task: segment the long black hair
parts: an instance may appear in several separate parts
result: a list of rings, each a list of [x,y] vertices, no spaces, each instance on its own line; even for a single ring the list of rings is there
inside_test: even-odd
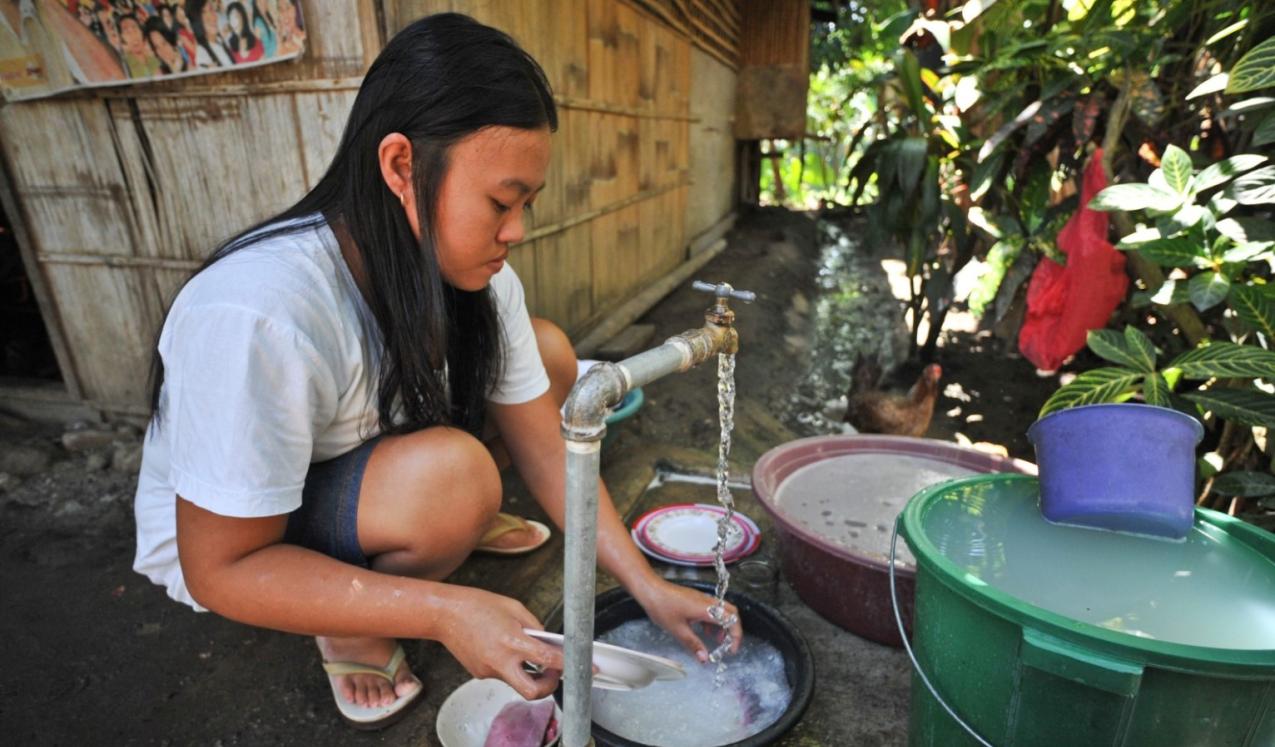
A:
[[[485,399],[502,372],[501,329],[490,287],[470,292],[451,287],[441,276],[435,250],[435,228],[438,192],[447,168],[449,148],[464,137],[488,126],[557,130],[557,114],[550,87],[541,67],[511,37],[461,14],[447,13],[425,17],[406,27],[389,42],[367,72],[355,100],[335,156],[319,183],[295,205],[243,232],[216,249],[195,274],[246,245],[271,236],[323,223],[325,214],[343,220],[361,256],[370,289],[368,302],[380,329],[382,351],[377,388],[379,423],[384,432],[401,433],[441,424],[455,425],[478,435],[482,427]],[[397,196],[384,183],[377,155],[383,137],[398,132],[412,143],[412,177],[421,227],[421,240],[415,238]],[[153,357],[151,400],[158,421],[163,372],[158,350]],[[285,227],[271,224],[300,220]]]
[[[186,8],[188,21],[197,44],[203,48],[215,65],[219,67],[223,66],[221,60],[214,52],[212,45],[221,43],[214,40],[219,30],[215,28],[211,30],[213,35],[210,39],[210,30],[205,27],[202,16],[203,10],[210,0],[186,0]]]

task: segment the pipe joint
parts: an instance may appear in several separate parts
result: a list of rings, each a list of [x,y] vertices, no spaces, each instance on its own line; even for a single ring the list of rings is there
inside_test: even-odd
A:
[[[621,402],[629,387],[627,378],[621,368],[613,363],[600,363],[595,365],[576,383],[565,404],[562,425],[562,434],[567,441],[582,442],[600,441],[606,433],[605,420],[613,408]]]

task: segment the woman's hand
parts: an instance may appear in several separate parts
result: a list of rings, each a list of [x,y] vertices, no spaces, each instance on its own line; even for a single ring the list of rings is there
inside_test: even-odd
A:
[[[693,622],[710,625],[720,633],[720,629],[709,613],[709,609],[714,603],[713,597],[691,588],[675,584],[657,576],[653,576],[641,588],[630,590],[651,619],[667,631],[701,662],[709,661],[709,653],[699,636],[692,627]],[[743,631],[738,619],[738,611],[733,604],[725,602],[725,614],[736,621],[728,628],[732,639],[731,653],[737,652],[742,640]]]
[[[556,690],[563,666],[561,649],[527,636],[522,628],[543,629],[539,621],[520,603],[510,598],[468,587],[453,587],[449,607],[448,620],[438,639],[471,675],[478,678],[500,678],[528,700],[543,698]],[[530,662],[544,669],[540,675],[532,676],[523,669],[523,662]]]

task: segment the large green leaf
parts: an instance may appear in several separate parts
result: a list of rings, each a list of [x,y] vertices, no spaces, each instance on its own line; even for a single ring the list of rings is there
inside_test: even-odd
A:
[[[1226,73],[1220,73],[1209,78],[1195,87],[1185,98],[1189,100],[1206,95],[1220,92],[1224,90],[1229,81],[1229,75]]]
[[[1220,233],[1238,244],[1253,242],[1275,241],[1275,224],[1261,219],[1245,217],[1226,218],[1217,222],[1216,227]]]
[[[1235,180],[1231,187],[1235,200],[1244,205],[1252,205],[1275,204],[1275,166],[1266,166],[1241,176]]]
[[[1119,184],[1108,187],[1093,197],[1088,204],[1089,209],[1101,211],[1130,211],[1148,209],[1167,212],[1176,209],[1181,203],[1181,196],[1173,194],[1146,184]]]
[[[909,137],[902,140],[899,144],[897,152],[897,166],[898,182],[905,197],[912,195],[926,169],[926,161],[927,141],[923,138]]]
[[[1275,352],[1252,345],[1241,345],[1224,341],[1215,341],[1210,344],[1192,349],[1175,358],[1167,367],[1179,369],[1185,378],[1194,379],[1221,378],[1275,378]]]
[[[1275,301],[1270,296],[1251,286],[1236,284],[1232,289],[1228,298],[1229,305],[1242,320],[1252,328],[1265,336],[1269,344],[1275,344]]]
[[[1211,389],[1182,395],[1187,399],[1196,403],[1221,418],[1234,421],[1245,425],[1275,427],[1275,396],[1256,389]]]
[[[1166,148],[1161,160],[1161,168],[1167,185],[1173,190],[1180,194],[1186,194],[1191,184],[1191,179],[1194,169],[1189,155],[1183,149],[1171,144]]]
[[[909,50],[904,49],[902,53],[902,59],[898,74],[907,99],[915,117],[923,123],[928,122],[929,116],[928,110],[925,106],[920,73],[920,64],[915,55]]]
[[[1231,94],[1243,93],[1275,85],[1275,36],[1266,40],[1249,50],[1230,71],[1226,93]]]
[[[1254,168],[1263,163],[1267,160],[1265,156],[1250,154],[1240,154],[1212,164],[1204,169],[1196,176],[1195,188],[1198,193],[1223,184],[1238,175]]]
[[[980,160],[974,170],[970,183],[970,199],[979,201],[992,185],[1004,162],[1005,153],[1002,149],[992,154],[990,158]]]
[[[1124,401],[1134,394],[1137,384],[1143,377],[1142,373],[1128,369],[1107,367],[1095,369],[1081,373],[1071,382],[1057,390],[1042,407],[1040,418],[1055,411],[1081,405]]]
[[[1222,255],[1222,261],[1229,263],[1244,263],[1256,260],[1275,260],[1275,241],[1263,241],[1261,242],[1251,242],[1239,244],[1225,251]]]
[[[1254,130],[1251,146],[1260,146],[1269,144],[1275,141],[1275,112],[1268,112]]]
[[[1116,245],[1118,249],[1136,249],[1142,244],[1162,238],[1162,235],[1157,227],[1144,227],[1136,230],[1132,233],[1125,236]]]
[[[1152,303],[1163,305],[1169,305],[1181,303],[1188,303],[1190,299],[1186,281],[1181,281],[1170,279],[1164,282],[1149,298]]]
[[[1141,363],[1140,369],[1147,371],[1155,370],[1157,351],[1151,340],[1137,328],[1131,325],[1127,325],[1124,330],[1124,338],[1129,350]]]
[[[1159,265],[1166,267],[1189,267],[1196,266],[1204,257],[1204,248],[1198,243],[1186,237],[1173,237],[1153,240],[1129,247],[1120,248],[1141,253],[1145,258]]]
[[[1156,226],[1163,236],[1174,236],[1195,226],[1207,218],[1212,218],[1211,214],[1203,207],[1188,202],[1175,212],[1157,219]]]
[[[1087,336],[1087,346],[1097,355],[1106,360],[1137,371],[1144,372],[1154,371],[1154,360],[1149,367],[1135,351],[1131,350],[1123,335],[1113,330],[1101,329],[1090,331]]]
[[[1199,311],[1204,311],[1216,305],[1226,299],[1231,287],[1231,281],[1225,274],[1218,272],[1202,272],[1190,278],[1188,286],[1191,302]]]
[[[1213,484],[1212,489],[1221,495],[1243,497],[1254,497],[1270,495],[1275,495],[1275,476],[1267,473],[1252,471],[1232,471],[1219,476]]]
[[[1148,404],[1164,407],[1173,407],[1168,385],[1163,376],[1157,372],[1147,374],[1144,378],[1142,391],[1144,400]]]

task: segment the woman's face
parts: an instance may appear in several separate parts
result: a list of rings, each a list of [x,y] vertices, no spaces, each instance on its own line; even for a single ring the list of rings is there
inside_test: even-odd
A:
[[[237,7],[229,13],[229,21],[232,31],[237,35],[242,35],[246,24],[242,12],[241,13]]]
[[[147,50],[146,44],[140,27],[134,18],[129,17],[121,20],[119,31],[121,36],[124,50],[132,56],[144,56]]]
[[[149,41],[157,57],[166,64],[171,71],[176,72],[179,70],[181,57],[177,51],[159,31],[151,31],[149,35]]]
[[[213,39],[219,37],[220,31],[216,11],[210,2],[203,6],[200,16],[206,34],[209,39]]]
[[[473,291],[484,288],[503,266],[511,245],[522,240],[526,233],[527,210],[542,189],[550,158],[551,135],[548,129],[528,130],[502,126],[495,126],[482,129],[453,145],[449,152],[447,172],[440,183],[434,236],[439,266],[444,279],[458,289]],[[419,240],[419,223],[412,208],[407,215]]]

